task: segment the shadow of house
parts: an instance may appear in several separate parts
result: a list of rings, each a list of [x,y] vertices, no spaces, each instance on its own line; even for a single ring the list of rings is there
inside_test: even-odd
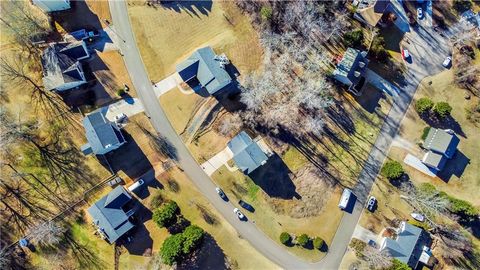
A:
[[[96,202],[87,210],[93,220],[93,224],[97,227],[98,234],[109,243],[112,244],[116,242],[134,228],[133,220],[132,216],[136,213],[133,207],[133,201],[132,197],[123,186],[118,186],[109,193]]]
[[[468,165],[470,164],[470,159],[461,152],[458,149],[452,159],[448,162],[447,162],[445,166],[437,175],[439,178],[446,182],[450,182],[449,181],[453,175],[459,178],[463,175],[463,173]]]
[[[220,55],[216,55],[211,47],[205,47],[197,50],[188,58],[176,66],[176,70],[184,82],[190,86],[196,93],[204,97],[213,96],[218,99],[231,94],[236,89],[238,89],[231,76],[227,71],[226,67],[231,64],[225,54]]]
[[[381,91],[379,91],[373,87],[366,87],[363,89],[365,89],[362,95],[360,96],[356,96],[355,99],[361,107],[370,113],[375,113],[377,109],[379,109],[380,100],[382,99],[386,99],[386,97],[385,92]]]
[[[193,15],[198,17],[200,16],[197,12],[197,11],[206,16],[210,13],[212,8],[213,2],[209,0],[205,0],[207,1],[160,1],[163,8],[172,10],[179,13],[183,11],[183,12],[187,12],[188,14]]]
[[[296,187],[291,178],[290,177],[291,172],[284,162],[278,155],[275,154],[269,158],[267,163],[257,169],[248,175],[268,196],[277,198],[286,199],[293,199],[291,198],[301,199],[301,197],[296,191]]]
[[[215,240],[210,234],[206,233],[204,236],[201,246],[193,253],[178,264],[177,269],[182,270],[186,270],[215,269],[230,269],[226,266],[227,262],[226,257],[222,249]]]
[[[75,1],[70,1],[71,5],[71,9],[56,13],[52,13],[53,22],[59,24],[61,28],[68,32],[72,32],[83,28],[91,30],[102,30],[102,25],[99,17],[89,7],[84,0],[79,0]]]
[[[145,256],[152,256],[153,240],[149,232],[144,224],[152,218],[152,212],[142,204],[137,201],[135,207],[135,212],[134,221],[136,225],[134,229],[127,234],[130,236],[130,241],[125,241],[125,239],[119,243],[123,245],[127,249],[128,253],[132,255]]]

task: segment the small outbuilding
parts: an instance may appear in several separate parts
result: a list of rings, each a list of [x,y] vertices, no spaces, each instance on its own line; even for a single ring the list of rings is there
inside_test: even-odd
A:
[[[259,144],[255,141],[244,131],[242,131],[231,140],[227,145],[233,154],[233,159],[236,165],[243,173],[247,175],[266,163],[268,159],[267,155]]]
[[[88,114],[83,120],[83,125],[85,129],[86,135],[88,142],[87,144],[83,145],[81,149],[83,153],[87,155],[92,153],[96,155],[102,155],[119,148],[119,147],[123,145],[126,141],[120,129],[116,124],[111,122],[105,117],[101,111],[97,110],[92,113]]]
[[[225,55],[216,55],[211,47],[205,47],[195,51],[189,58],[177,65],[176,70],[184,82],[188,83],[193,89],[197,89],[198,86],[205,88],[210,95],[217,95],[230,86],[232,82],[232,78],[224,68],[230,63]]]
[[[135,227],[135,225],[131,222],[131,218],[135,212],[134,209],[129,208],[129,204],[132,200],[132,196],[128,192],[123,186],[118,186],[99,200],[87,210],[93,220],[93,224],[96,226],[99,233],[105,240],[111,244],[115,243],[118,239]]]

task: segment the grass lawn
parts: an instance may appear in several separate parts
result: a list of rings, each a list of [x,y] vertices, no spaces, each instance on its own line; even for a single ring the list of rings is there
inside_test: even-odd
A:
[[[253,29],[247,17],[238,10],[233,2],[205,1],[201,2],[177,1],[156,6],[155,8],[146,6],[142,3],[134,1],[129,1],[129,14],[142,58],[151,80],[158,81],[175,71],[175,65],[185,59],[197,48],[209,45],[219,54],[224,52],[241,73],[247,73],[256,69],[260,65],[262,52],[256,33]]]
[[[188,95],[184,94],[177,88],[175,88],[164,94],[160,98],[160,103],[166,114],[170,122],[173,126],[176,132],[180,134],[182,132],[186,129],[188,123],[198,107],[205,101],[204,98],[196,94],[192,94]]]

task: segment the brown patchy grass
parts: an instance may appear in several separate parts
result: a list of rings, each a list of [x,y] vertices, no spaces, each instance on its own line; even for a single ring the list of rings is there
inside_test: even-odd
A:
[[[262,51],[256,34],[249,21],[235,6],[233,2],[221,2],[213,1],[209,12],[207,8],[203,14],[198,7],[194,7],[190,10],[184,9],[178,11],[160,6],[154,8],[139,4],[132,0],[129,4],[129,14],[142,57],[151,80],[158,81],[175,71],[175,65],[185,59],[197,48],[209,45],[218,53],[225,53],[231,59],[233,64],[243,73],[247,73],[256,69],[260,64]],[[178,2],[188,4],[191,2]],[[169,6],[174,4],[166,4]]]
[[[196,94],[192,94],[188,95],[184,94],[177,88],[175,88],[164,94],[160,98],[160,103],[166,114],[170,122],[178,134],[185,130],[198,105],[204,101],[204,98]]]

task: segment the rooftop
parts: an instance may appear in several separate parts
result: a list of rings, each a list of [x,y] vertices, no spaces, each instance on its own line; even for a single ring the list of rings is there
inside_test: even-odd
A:
[[[93,222],[107,239],[109,243],[114,243],[127,232],[134,227],[134,224],[129,221],[130,213],[134,212],[125,212],[123,208],[126,204],[132,200],[131,194],[130,196],[123,186],[118,186],[99,200],[87,210],[93,220]]]
[[[87,115],[83,120],[83,125],[86,132],[86,136],[92,152],[96,154],[101,153],[106,149],[113,145],[117,145],[126,141],[120,131],[98,110]]]
[[[428,151],[424,156],[422,162],[423,160],[423,163],[433,168],[435,168],[439,170],[442,170],[445,165],[446,161],[446,158],[442,155],[437,153],[431,152],[433,151]]]
[[[245,131],[242,131],[229,142],[228,146],[233,153],[233,158],[238,168],[244,173],[248,175],[249,174],[262,165],[265,164],[268,159],[267,155],[263,152],[260,146],[254,141],[250,137]]]
[[[354,17],[363,21],[369,25],[373,27],[375,27],[378,23],[382,17],[384,12],[390,3],[390,1],[388,0],[377,0],[372,6],[371,2],[371,0],[367,1],[361,0],[358,6],[358,10],[355,14]],[[362,3],[367,2],[367,5]]]
[[[362,73],[369,61],[365,58],[367,53],[365,52],[360,52],[359,50],[352,48],[347,48],[342,58],[338,64],[334,72],[334,75],[339,75],[344,77],[348,77],[353,84],[355,84],[359,82],[363,74]]]
[[[451,158],[455,152],[459,143],[459,139],[453,131],[449,132],[441,129],[430,128],[429,132],[423,144],[425,148],[444,155],[449,158]]]
[[[195,51],[188,59],[177,65],[176,70],[185,82],[195,77],[205,89],[212,95],[230,84],[232,80],[227,71],[222,67],[221,62],[211,47],[205,47]]]

